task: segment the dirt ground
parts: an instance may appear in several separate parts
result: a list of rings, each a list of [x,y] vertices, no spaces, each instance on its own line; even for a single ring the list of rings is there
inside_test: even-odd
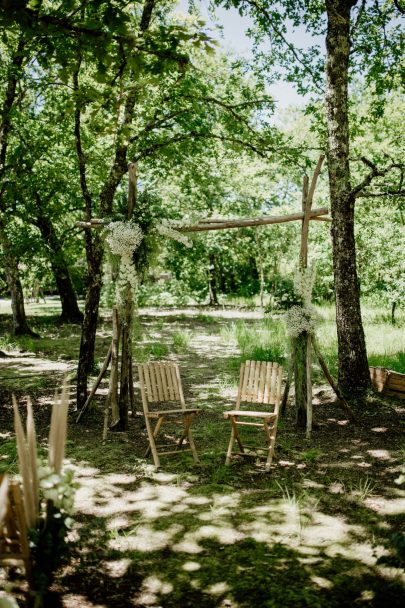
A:
[[[165,357],[179,362],[187,404],[203,409],[193,428],[201,463],[195,466],[188,454],[166,458],[159,472],[143,457],[147,442],[141,417],[131,416],[127,433],[109,433],[106,445],[102,445],[102,413],[106,389],[105,382],[91,410],[76,425],[72,384],[67,459],[80,485],[76,498],[76,523],[70,538],[69,560],[58,570],[47,605],[69,608],[150,607],[244,607],[403,606],[403,572],[397,563],[378,563],[379,557],[399,556],[393,539],[404,529],[405,493],[398,480],[403,469],[403,403],[371,395],[355,405],[357,422],[353,425],[337,404],[328,385],[315,385],[313,405],[316,424],[310,441],[295,427],[292,401],[279,427],[276,455],[269,475],[264,472],[263,464],[255,458],[236,461],[229,467],[223,466],[230,426],[221,413],[234,404],[238,361],[237,346],[224,342],[220,330],[235,319],[230,312],[198,314],[193,311],[161,311],[144,309],[140,318],[149,342],[169,344]],[[65,373],[74,374],[78,332],[69,336],[64,326],[59,330],[47,328],[43,351],[29,354],[15,351],[0,360],[0,463],[2,470],[16,470],[10,393],[14,392],[22,409],[29,395],[33,401],[38,436],[45,453],[53,394]],[[18,575],[6,584],[3,572],[1,580],[24,607],[27,597],[23,580]],[[98,345],[100,359],[109,341],[108,321],[101,324]],[[171,348],[175,332],[189,332],[186,349]],[[248,322],[254,323],[258,313],[238,312]],[[136,388],[137,408],[141,410],[139,392]]]

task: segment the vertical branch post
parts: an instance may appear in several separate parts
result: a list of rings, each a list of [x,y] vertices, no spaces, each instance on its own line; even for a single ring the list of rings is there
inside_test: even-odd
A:
[[[119,424],[115,426],[115,430],[126,431],[128,426],[128,416],[129,404],[133,409],[133,391],[130,385],[132,381],[131,367],[132,363],[132,338],[133,316],[134,303],[131,286],[127,284],[126,292],[124,300],[125,306],[121,321],[122,348],[121,367],[120,389],[119,402]],[[129,179],[128,186],[128,208],[127,215],[129,221],[132,217],[136,206],[137,194],[137,167],[136,163],[131,163],[128,168],[128,175]]]

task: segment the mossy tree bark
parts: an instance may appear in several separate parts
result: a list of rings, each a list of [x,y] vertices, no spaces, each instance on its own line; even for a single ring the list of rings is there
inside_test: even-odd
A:
[[[292,348],[294,352],[294,361],[293,365],[294,373],[295,398],[296,410],[296,425],[300,428],[305,428],[307,420],[307,400],[308,396],[307,375],[307,362],[308,336],[307,332],[303,332],[297,337],[292,339]]]
[[[67,262],[63,250],[62,245],[51,219],[42,212],[37,213],[35,222],[48,249],[49,259],[57,287],[61,302],[62,309],[60,318],[62,322],[71,323],[81,323],[83,319],[83,315],[78,306],[77,297],[72,282]]]
[[[102,283],[102,265],[104,253],[104,248],[100,236],[89,231],[85,231],[85,240],[88,271],[88,285],[85,306],[79,357],[77,380],[77,406],[80,410],[86,402],[88,377],[94,365],[94,355],[99,305]],[[122,135],[128,128],[132,121],[139,88],[133,73],[135,83],[127,92],[122,121],[120,125],[114,157],[110,170],[99,197],[99,209],[101,217],[111,215],[114,196],[118,186],[128,169],[127,155],[129,142]],[[84,104],[80,102],[78,78],[81,64],[81,58],[79,53],[77,67],[73,77],[73,86],[76,96],[75,119],[75,135],[81,187],[85,208],[86,221],[91,221],[93,210],[93,200],[87,184],[86,169],[86,156],[82,147],[81,134],[81,116]],[[156,0],[145,0],[143,8],[139,30],[143,34],[149,29]]]
[[[349,158],[348,87],[348,73],[350,49],[350,12],[357,0],[326,0],[328,23],[326,42],[327,52],[326,74],[327,78],[326,103],[328,136],[328,162],[331,211],[333,220],[332,229],[333,262],[334,268],[339,364],[339,384],[345,394],[350,395],[361,392],[370,387],[370,379],[360,305],[360,292],[356,264],[356,254],[354,232],[354,215],[355,197],[352,191]]]
[[[10,242],[2,224],[0,223],[0,244],[2,247],[4,265],[7,283],[10,291],[13,322],[13,333],[17,336],[26,335],[34,337],[38,337],[38,335],[30,329],[26,317],[24,302],[24,296],[19,274],[18,261],[15,256]]]

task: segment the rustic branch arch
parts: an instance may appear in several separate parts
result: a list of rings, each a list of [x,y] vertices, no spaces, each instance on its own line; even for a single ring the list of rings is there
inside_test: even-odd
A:
[[[131,334],[133,310],[132,299],[128,297],[123,317],[119,322],[117,308],[113,307],[113,333],[112,342],[99,375],[82,409],[76,418],[78,423],[94,396],[98,387],[111,362],[111,370],[108,394],[104,415],[103,441],[107,437],[109,408],[112,412],[112,428],[126,429],[129,405],[134,406],[132,371],[132,355]],[[203,219],[193,225],[176,227],[179,232],[199,232],[278,224],[293,221],[301,221],[300,268],[306,268],[308,261],[308,242],[310,221],[322,221],[331,222],[328,208],[311,209],[317,183],[325,157],[323,155],[319,158],[310,183],[308,176],[304,176],[302,195],[302,210],[296,213],[278,216],[269,215],[252,218],[222,219],[215,218]],[[296,372],[298,353],[293,353],[283,397],[281,411],[285,409],[294,370],[297,411],[303,411],[306,422],[307,437],[311,437],[312,427],[312,394],[311,371],[311,353],[314,352],[327,379],[337,396],[340,404],[351,420],[354,420],[354,415],[331,375],[314,336],[309,333],[302,337],[305,343],[301,349],[301,358],[304,357],[303,365],[305,369],[304,383]],[[132,162],[129,166],[128,207],[127,219],[131,219],[136,205],[137,183],[137,166]],[[74,225],[83,229],[101,229],[109,222],[103,219],[93,219],[89,221],[79,221]],[[120,340],[122,345],[120,370],[118,353]],[[120,384],[117,380],[120,375]]]

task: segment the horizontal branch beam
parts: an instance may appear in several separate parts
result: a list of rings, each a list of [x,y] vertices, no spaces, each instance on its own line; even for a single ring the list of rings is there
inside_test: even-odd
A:
[[[294,221],[302,220],[304,216],[304,212],[297,212],[297,213],[279,216],[263,216],[255,218],[240,218],[232,220],[219,220],[214,223],[203,221],[193,226],[180,227],[176,229],[183,232],[195,232],[217,230],[246,227],[252,227],[264,225],[276,224]],[[314,209],[311,213],[310,219],[315,219],[319,216],[327,215],[329,212],[329,208],[320,208],[318,209]]]
[[[275,215],[263,216],[255,218],[242,218],[226,220],[215,219],[201,220],[197,224],[189,226],[173,226],[174,229],[183,232],[196,232],[246,227],[251,227],[289,222],[302,220],[304,216],[304,212],[297,212],[297,213],[278,216]],[[76,221],[75,226],[85,229],[100,229],[112,220],[93,219],[90,221]],[[329,208],[323,207],[311,211],[310,220],[327,221],[331,221],[331,218],[325,217],[329,212]]]

